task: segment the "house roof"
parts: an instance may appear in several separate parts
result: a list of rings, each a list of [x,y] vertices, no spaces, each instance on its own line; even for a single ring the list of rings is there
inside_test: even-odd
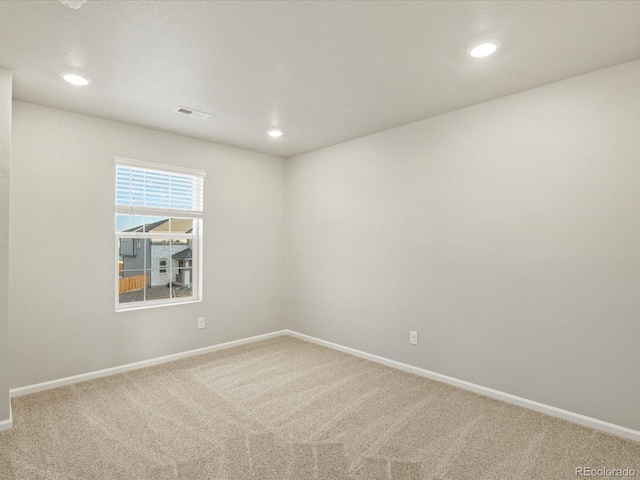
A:
[[[172,258],[180,260],[181,259],[191,259],[192,257],[192,251],[191,247],[181,251],[173,255],[172,254]]]
[[[140,232],[147,231],[147,232],[151,231],[160,225],[167,223],[169,219],[165,219],[160,221],[151,223],[145,224],[131,228],[132,229],[125,230],[125,232]]]

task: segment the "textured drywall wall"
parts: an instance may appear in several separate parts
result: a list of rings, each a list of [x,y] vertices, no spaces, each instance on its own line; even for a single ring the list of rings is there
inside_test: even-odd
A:
[[[287,315],[290,328],[303,333],[640,431],[640,204],[640,60],[596,72],[292,158],[287,165]],[[409,346],[409,330],[419,331],[419,346]]]
[[[102,369],[278,330],[284,328],[284,190],[285,162],[281,158],[21,102],[14,102],[11,207],[11,327],[12,388]],[[205,197],[203,302],[192,304],[116,313],[114,305],[114,230],[115,176],[114,157],[118,156],[207,170]],[[196,329],[198,316],[206,317],[206,329]]]
[[[9,384],[9,345],[8,341],[9,327],[8,303],[9,275],[9,207],[11,136],[11,121],[12,75],[9,70],[0,68],[0,422],[9,419],[10,413]]]

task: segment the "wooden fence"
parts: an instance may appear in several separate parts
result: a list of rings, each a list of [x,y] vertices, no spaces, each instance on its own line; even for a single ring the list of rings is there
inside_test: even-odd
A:
[[[145,285],[149,286],[150,278],[148,274],[144,274],[144,275],[122,278],[119,281],[119,293],[125,293],[142,289]]]

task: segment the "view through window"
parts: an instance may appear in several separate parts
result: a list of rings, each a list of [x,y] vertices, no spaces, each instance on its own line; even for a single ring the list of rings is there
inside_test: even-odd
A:
[[[174,304],[201,300],[201,260],[204,172],[182,168],[123,159],[116,159],[116,256],[117,260],[116,277],[116,309],[121,310]]]

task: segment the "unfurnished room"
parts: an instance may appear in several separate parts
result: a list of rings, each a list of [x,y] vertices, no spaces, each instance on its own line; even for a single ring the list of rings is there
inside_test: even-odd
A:
[[[376,1],[0,0],[0,480],[558,480],[588,478],[640,478],[640,1]]]

